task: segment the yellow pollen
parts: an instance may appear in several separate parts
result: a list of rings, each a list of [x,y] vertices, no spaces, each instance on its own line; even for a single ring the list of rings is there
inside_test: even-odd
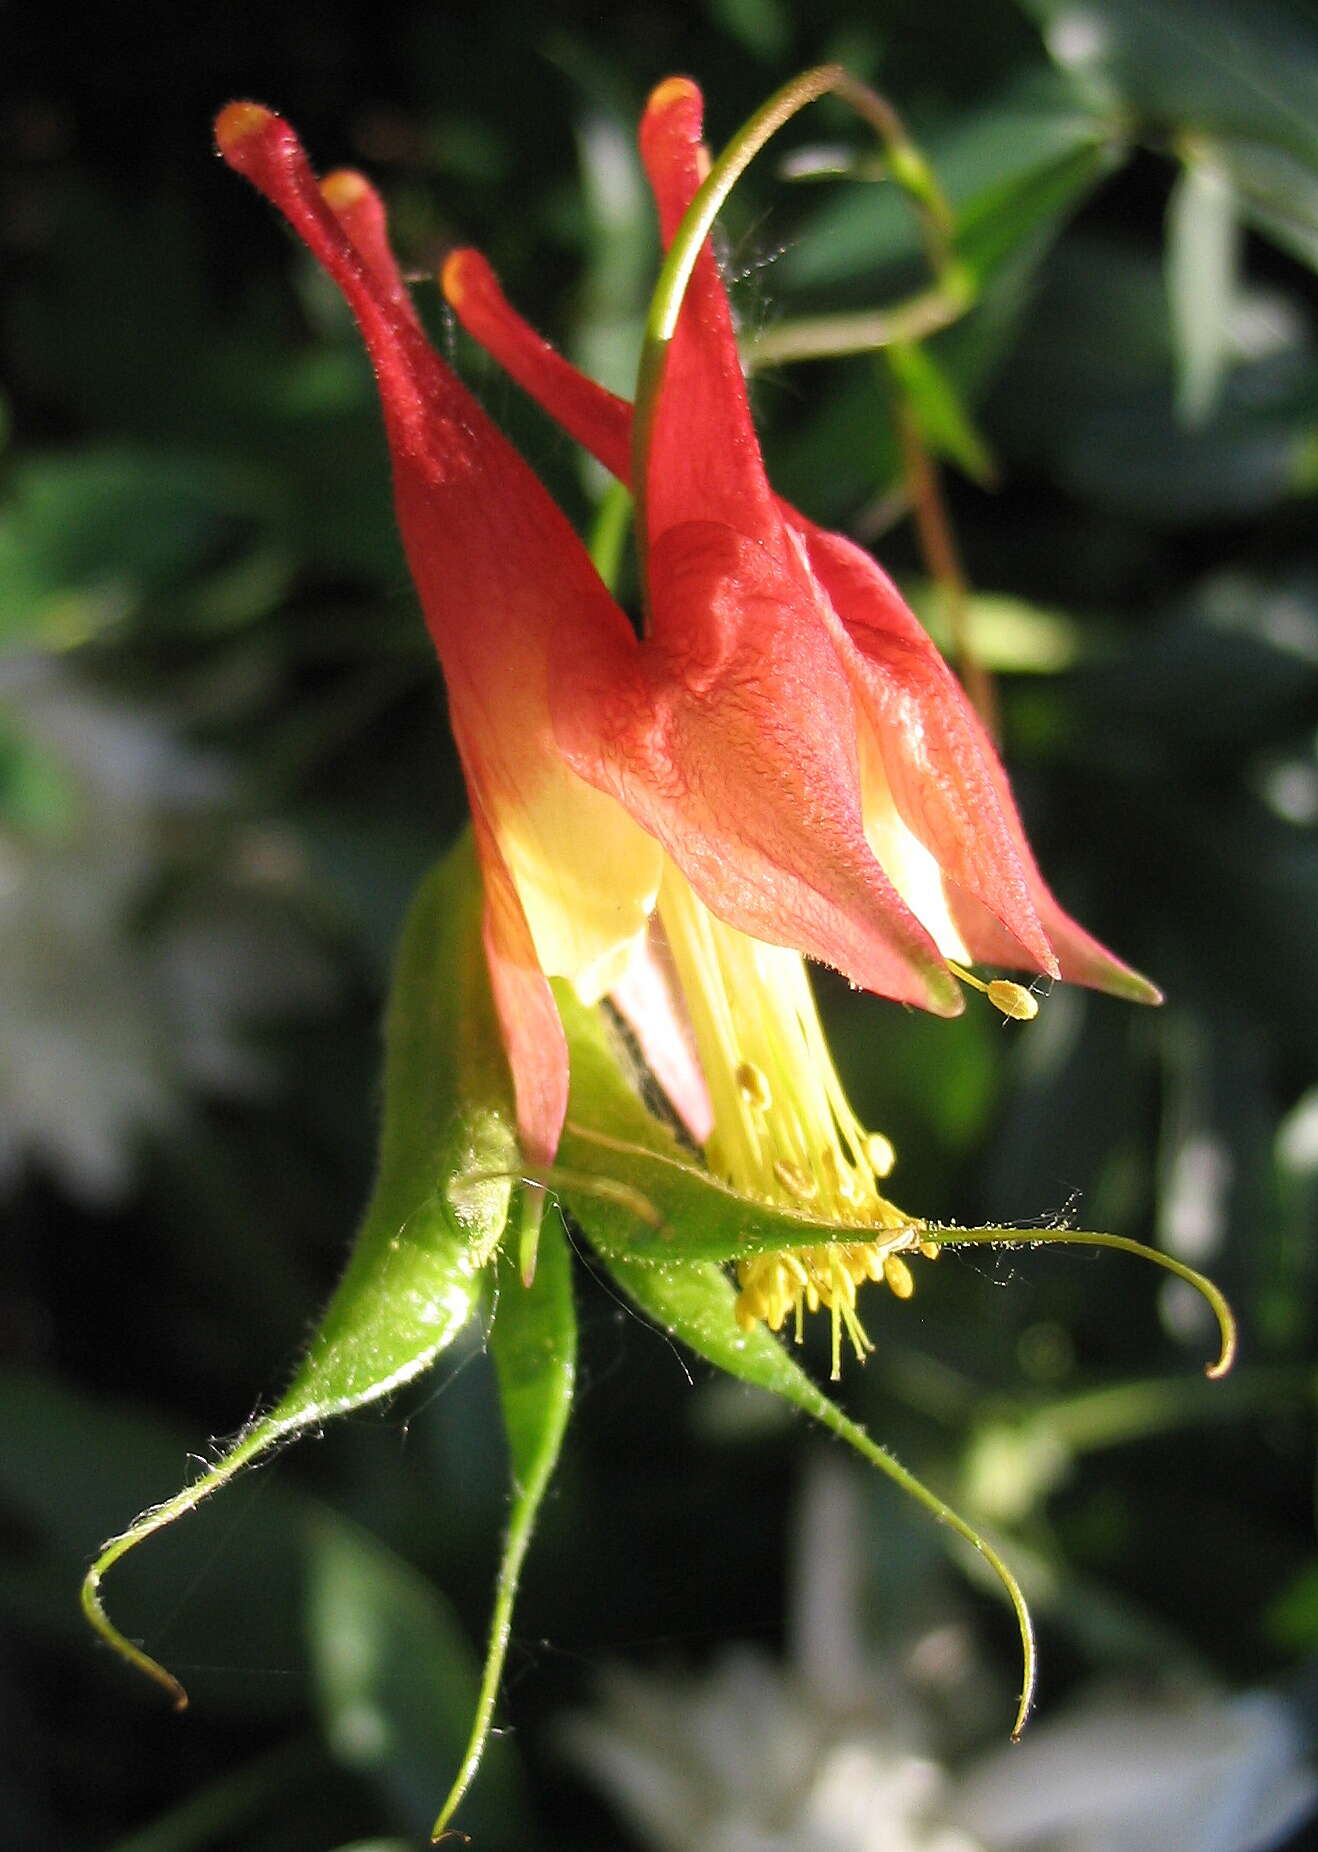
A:
[[[891,1174],[896,1162],[896,1152],[890,1140],[880,1133],[870,1132],[865,1139],[865,1152],[866,1158],[876,1178],[885,1179]]]
[[[449,304],[456,309],[461,307],[465,292],[463,280],[464,254],[463,250],[455,250],[444,260],[439,273],[439,279],[442,292]]]
[[[909,1266],[899,1255],[890,1252],[883,1258],[883,1277],[890,1290],[897,1298],[904,1300],[911,1298],[914,1289],[914,1281]]]

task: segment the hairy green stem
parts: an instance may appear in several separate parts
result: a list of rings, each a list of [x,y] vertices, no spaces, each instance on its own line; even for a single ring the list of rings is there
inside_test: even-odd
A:
[[[956,263],[951,244],[952,215],[930,169],[890,105],[840,65],[817,66],[790,81],[763,104],[724,148],[691,202],[670,245],[649,308],[638,371],[632,434],[632,478],[643,603],[648,607],[645,560],[647,468],[654,419],[670,346],[698,255],[727,197],[756,154],[801,108],[827,94],[837,94],[874,128],[885,145],[890,173],[915,202],[926,252],[937,283],[953,300],[964,301],[968,286]]]

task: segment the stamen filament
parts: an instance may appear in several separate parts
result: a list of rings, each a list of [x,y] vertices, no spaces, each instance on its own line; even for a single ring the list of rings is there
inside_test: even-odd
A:
[[[737,1260],[737,1321],[748,1331],[758,1320],[779,1331],[791,1316],[799,1342],[804,1312],[826,1309],[831,1317],[833,1375],[839,1374],[843,1331],[860,1361],[872,1347],[854,1307],[859,1284],[884,1281],[898,1298],[909,1297],[914,1284],[909,1268],[896,1252],[918,1246],[917,1226],[883,1196],[878,1183],[892,1170],[896,1157],[887,1138],[867,1132],[855,1117],[829,1054],[802,958],[725,926],[702,902],[671,863],[661,886],[657,910],[690,1019],[713,1110],[714,1130],[704,1153],[710,1168],[741,1195],[808,1213],[823,1224],[856,1229],[857,1240],[829,1239],[795,1251],[762,1252]]]

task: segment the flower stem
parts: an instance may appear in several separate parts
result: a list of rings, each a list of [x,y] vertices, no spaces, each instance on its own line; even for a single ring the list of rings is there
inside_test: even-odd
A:
[[[955,663],[968,697],[991,737],[999,737],[999,716],[993,681],[975,653],[969,629],[966,579],[943,494],[938,467],[924,440],[914,408],[894,372],[895,421],[902,452],[904,472],[922,554],[931,575],[942,594],[952,639]]]

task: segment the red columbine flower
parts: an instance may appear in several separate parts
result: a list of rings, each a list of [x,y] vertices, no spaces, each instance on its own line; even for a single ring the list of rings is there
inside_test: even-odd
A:
[[[292,129],[265,108],[240,102],[217,120],[220,152],[276,204],[346,295],[374,363],[389,438],[400,530],[448,686],[451,718],[467,781],[485,890],[485,939],[496,1006],[513,1073],[520,1139],[532,1163],[553,1157],[565,1115],[569,1060],[548,978],[569,978],[587,1002],[611,994],[710,1163],[738,1189],[856,1229],[856,1239],[741,1264],[739,1317],[772,1324],[821,1304],[833,1312],[835,1367],[842,1326],[865,1348],[852,1306],[859,1281],[882,1278],[903,1297],[912,1287],[902,1252],[920,1246],[919,1227],[881,1195],[892,1147],[856,1124],[826,1052],[800,953],[833,965],[861,987],[950,1016],[961,1009],[961,960],[1011,965],[1155,1001],[1157,994],[1063,914],[1035,869],[995,753],[955,681],[887,578],[861,549],[812,525],[771,493],[753,430],[726,297],[708,250],[695,266],[650,422],[640,546],[647,586],[648,631],[638,638],[543,487],[425,341],[391,252],[379,200],[359,174],[337,172],[318,185]],[[444,283],[462,319],[531,391],[620,476],[627,474],[631,409],[574,372],[513,315],[483,261],[468,251],[449,260]],[[679,78],[654,92],[641,140],[667,242],[695,191],[701,166],[699,92]],[[1003,983],[987,987],[1002,1007],[1032,1013],[1027,992]]]
[[[662,861],[660,849],[623,808],[576,775],[557,744],[550,716],[551,682],[580,652],[588,658],[624,646],[631,627],[602,584],[578,539],[544,488],[426,341],[388,245],[382,203],[361,175],[339,171],[318,184],[290,125],[256,104],[236,103],[223,110],[215,126],[219,151],[278,207],[344,293],[373,361],[391,450],[398,520],[421,603],[445,672],[451,722],[465,772],[485,891],[485,940],[496,1004],[514,1076],[520,1137],[531,1161],[546,1161],[556,1150],[567,1101],[568,1052],[546,975],[569,977],[590,1001],[618,981],[654,907]]]
[[[961,1006],[946,961],[983,962],[1064,977],[1142,1002],[1158,1001],[1156,990],[1100,946],[1058,906],[1035,866],[993,745],[931,641],[873,558],[842,536],[824,532],[771,493],[754,433],[727,298],[708,247],[696,264],[668,356],[645,461],[643,555],[648,576],[650,636],[619,651],[609,682],[574,694],[574,714],[559,731],[577,771],[622,800],[675,854],[673,810],[656,801],[655,767],[683,787],[682,828],[701,830],[702,898],[746,930],[830,962],[866,988],[951,1015]],[[631,472],[631,407],[575,371],[515,315],[478,252],[457,251],[444,266],[443,286],[463,325],[580,441],[623,481]],[[700,92],[688,79],[671,78],[653,93],[639,136],[667,247],[704,174]],[[724,899],[730,875],[739,892],[736,912]]]

